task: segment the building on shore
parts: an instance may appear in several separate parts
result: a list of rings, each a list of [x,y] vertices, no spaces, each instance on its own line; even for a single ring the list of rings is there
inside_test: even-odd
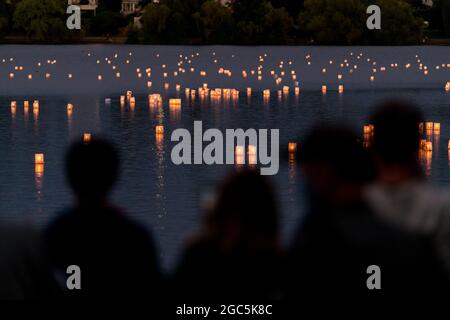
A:
[[[140,8],[139,4],[140,0],[122,0],[122,6],[121,13],[125,15],[127,15],[134,14],[138,12]]]
[[[78,0],[68,0],[68,5],[76,5],[80,7],[81,11],[91,11],[95,12],[98,6],[98,0],[90,0],[86,1]]]

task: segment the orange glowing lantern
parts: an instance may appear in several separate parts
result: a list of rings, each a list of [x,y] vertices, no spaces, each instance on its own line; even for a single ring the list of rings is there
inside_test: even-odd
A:
[[[181,107],[182,101],[181,103],[181,99],[169,99],[169,107],[173,108],[177,108]]]
[[[270,89],[265,89],[263,92],[263,96],[266,97],[270,97]]]
[[[441,126],[441,124],[439,123],[434,123],[433,129],[435,133],[440,132]]]
[[[426,130],[430,130],[429,131],[433,130],[434,124],[433,122],[426,122]]]
[[[92,134],[90,133],[84,133],[83,136],[83,142],[86,144],[90,143],[92,140]]]
[[[426,139],[421,139],[420,142],[420,148],[421,150],[425,150],[426,146],[426,141],[427,143]]]
[[[9,73],[9,78],[12,79],[14,78],[14,73]]]
[[[36,153],[35,156],[35,164],[42,164],[40,165],[44,164],[44,154],[42,153]]]
[[[164,126],[160,125],[157,125],[155,131],[156,129],[156,134],[159,135],[164,134]]]
[[[290,154],[293,154],[297,152],[297,143],[293,142],[290,142],[288,145],[288,150]]]
[[[445,86],[445,90],[446,92],[450,92],[450,82],[447,82]]]
[[[327,86],[326,85],[322,85],[322,94],[326,94],[327,92]]]
[[[67,106],[67,112],[70,113],[73,111],[73,105],[70,103],[68,103]]]
[[[429,152],[432,151],[433,151],[433,146],[431,141],[427,141],[425,145],[425,151]]]
[[[343,93],[344,91],[344,86],[343,85],[339,85],[338,87],[338,91],[339,93]]]
[[[29,74],[28,77],[29,80],[32,80],[33,77],[32,74]]]

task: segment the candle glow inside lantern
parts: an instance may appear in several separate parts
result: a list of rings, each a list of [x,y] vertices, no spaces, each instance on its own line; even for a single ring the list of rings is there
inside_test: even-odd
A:
[[[36,153],[35,156],[35,164],[40,164],[40,165],[44,164],[44,154],[42,153]]]
[[[288,145],[288,151],[291,155],[292,154],[296,153],[297,149],[297,143],[293,142],[289,142]]]
[[[344,86],[343,85],[339,85],[338,87],[338,91],[339,93],[343,93],[344,91]]]
[[[327,93],[327,86],[326,85],[322,85],[322,93],[325,94]]]
[[[164,126],[160,125],[157,125],[155,129],[156,130],[156,134],[159,135],[165,134],[164,133]]]
[[[270,89],[265,89],[263,92],[263,96],[266,97],[270,97]]]
[[[73,105],[70,103],[68,103],[67,106],[67,112],[70,113],[73,111]]]
[[[169,99],[169,107],[172,108],[180,108],[182,103],[181,100],[182,99]]]
[[[428,151],[433,151],[433,146],[431,141],[427,141],[425,145],[425,151],[430,152]]]
[[[83,142],[86,144],[91,142],[92,140],[92,134],[90,133],[84,133],[83,136]]]

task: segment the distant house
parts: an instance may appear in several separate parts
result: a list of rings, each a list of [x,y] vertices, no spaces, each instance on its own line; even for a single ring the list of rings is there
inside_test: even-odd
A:
[[[139,4],[140,0],[122,0],[122,6],[121,13],[125,15],[128,15],[136,13],[139,11]]]
[[[75,5],[79,6],[82,11],[94,11],[97,9],[98,5],[98,0],[90,0],[86,1],[80,0],[68,0],[68,5]]]

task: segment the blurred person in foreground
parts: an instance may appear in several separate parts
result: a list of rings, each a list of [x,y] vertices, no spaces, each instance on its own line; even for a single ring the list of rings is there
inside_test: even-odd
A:
[[[250,169],[244,169],[233,173],[226,178],[219,187],[216,200],[210,211],[204,219],[200,232],[188,243],[174,278],[174,295],[177,300],[186,301],[218,302],[233,301],[273,301],[278,299],[280,292],[281,252],[279,240],[279,218],[276,198],[271,184],[267,178],[260,175],[258,170]]]
[[[45,246],[39,233],[30,227],[8,223],[0,222],[0,300],[44,300],[57,297],[60,293],[51,273],[51,269],[45,252]]]
[[[399,101],[389,101],[379,106],[371,117],[371,121],[374,126],[374,134],[372,150],[374,155],[377,172],[376,181],[367,189],[366,197],[371,207],[378,216],[389,223],[403,229],[416,233],[432,237],[435,242],[437,250],[450,275],[450,193],[430,185],[426,180],[419,159],[420,141],[422,137],[418,125],[424,121],[421,112],[413,106],[405,102]]]
[[[363,190],[374,178],[373,162],[355,133],[349,128],[337,126],[322,126],[313,130],[306,139],[299,150],[300,165],[306,181],[309,203],[309,214],[299,231],[289,254],[289,270],[287,274],[287,295],[289,300],[318,297],[341,300],[346,297],[362,298],[367,297],[390,297],[405,295],[418,295],[441,291],[442,270],[437,262],[429,241],[402,231],[385,223],[374,214],[364,199]],[[381,290],[369,290],[367,283],[369,277],[368,266],[377,265],[381,271]]]
[[[160,275],[153,243],[147,232],[141,227],[127,219],[123,212],[111,205],[107,197],[118,177],[119,169],[118,153],[112,145],[99,139],[86,144],[76,143],[70,148],[66,161],[67,178],[76,198],[76,205],[62,213],[47,227],[46,234],[50,253],[57,276],[68,297],[95,298],[149,298],[158,297],[161,287]],[[72,265],[77,265],[81,270],[81,290],[67,290],[66,283],[68,276],[66,269]]]

